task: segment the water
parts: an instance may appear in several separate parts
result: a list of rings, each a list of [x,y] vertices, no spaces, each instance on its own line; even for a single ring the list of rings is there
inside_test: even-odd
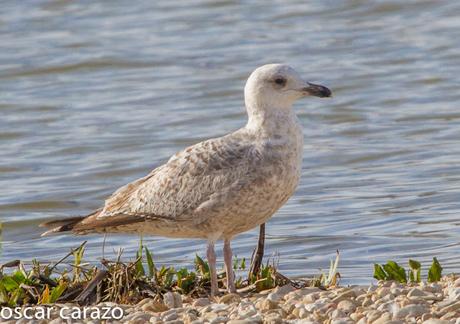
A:
[[[307,80],[329,86],[335,92],[332,100],[311,99],[299,102],[296,107],[305,135],[303,174],[298,191],[267,225],[267,255],[279,253],[281,272],[291,276],[305,276],[318,273],[318,268],[326,269],[337,248],[342,252],[341,273],[346,283],[365,283],[371,280],[373,263],[393,259],[406,263],[408,258],[416,258],[426,265],[436,255],[447,271],[459,271],[460,203],[460,92],[460,3],[456,1],[284,1],[268,6],[263,2],[139,1],[134,4],[124,1],[31,1],[2,1],[0,12],[0,207],[3,230],[0,263],[15,259],[56,260],[81,243],[84,237],[66,236],[40,237],[39,223],[56,217],[85,214],[100,206],[104,198],[120,186],[146,174],[180,149],[207,138],[221,135],[241,127],[246,121],[242,92],[245,80],[254,68],[265,63],[284,62],[294,66]],[[149,237],[144,239],[153,252],[158,263],[190,266],[196,252],[204,255],[204,241]],[[139,237],[110,235],[107,240],[106,257],[122,246],[127,258],[132,257],[139,241]],[[233,243],[235,254],[249,258],[258,235],[255,230],[241,235]],[[88,259],[95,262],[101,257],[102,236],[88,236]]]

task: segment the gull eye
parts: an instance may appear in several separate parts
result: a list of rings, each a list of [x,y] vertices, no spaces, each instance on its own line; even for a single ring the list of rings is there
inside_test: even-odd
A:
[[[286,81],[284,78],[277,78],[273,81],[278,85],[285,85]]]

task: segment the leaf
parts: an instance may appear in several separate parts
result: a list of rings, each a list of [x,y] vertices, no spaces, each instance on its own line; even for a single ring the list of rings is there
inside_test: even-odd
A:
[[[46,304],[50,303],[50,295],[49,286],[47,285],[45,285],[45,287],[44,291],[43,291],[39,301],[39,304]]]
[[[409,259],[409,265],[411,269],[417,270],[421,269],[421,266],[420,262],[419,262],[415,260]]]
[[[139,256],[142,256],[143,248],[143,238],[141,234],[140,238],[139,247],[137,252]]]
[[[152,255],[147,246],[144,246],[147,262],[149,273],[149,275],[152,279],[155,275],[156,270],[154,264]]]
[[[59,285],[53,288],[50,295],[50,303],[55,303],[65,290],[66,290],[67,286],[64,282],[60,282]]]
[[[175,272],[173,268],[167,268],[167,270],[164,282],[165,287],[168,288],[172,285]]]
[[[9,299],[8,294],[3,284],[1,282],[0,285],[0,304],[7,304]]]
[[[190,272],[185,268],[181,268],[183,269],[178,270],[176,274],[177,278],[177,286],[186,294],[191,291],[192,288],[195,281],[196,275],[194,272]]]
[[[238,265],[239,261],[236,255],[234,255],[233,262],[233,270],[237,270],[238,269]]]
[[[323,277],[323,281],[322,283],[324,287],[328,287],[334,285],[337,280],[337,277],[341,277],[340,276],[337,271],[340,255],[338,250],[337,249],[335,261],[331,260],[330,261],[330,266],[329,271],[327,277]]]
[[[210,272],[208,263],[206,262],[200,257],[196,253],[195,263],[195,267],[197,271],[199,271],[204,278],[209,278],[210,276]]]
[[[13,278],[9,276],[6,276],[1,279],[0,284],[4,287],[6,291],[10,292],[18,288],[19,286],[19,285]]]
[[[136,272],[138,276],[142,276],[145,275],[145,271],[142,262],[142,251],[140,254],[138,250],[136,253],[136,263],[135,268],[136,266]]]
[[[77,248],[77,249],[72,251],[72,252],[74,259],[73,276],[73,280],[76,281],[79,279],[81,272],[80,264],[82,263],[83,257],[85,250],[85,245],[86,241],[84,243]],[[45,273],[46,277],[51,275],[51,269],[45,269],[44,273]]]
[[[374,264],[374,272],[373,277],[378,280],[387,280],[388,276],[385,272],[382,266],[378,264]]]
[[[257,291],[262,291],[268,289],[274,288],[275,285],[274,274],[276,271],[273,267],[267,264],[267,265],[261,267],[260,274],[260,278],[259,278],[254,282]]]
[[[156,283],[163,288],[167,289],[171,287],[173,282],[174,276],[176,273],[175,269],[172,267],[168,267],[162,266],[162,268],[158,271],[157,272],[155,278]]]
[[[442,275],[442,267],[438,261],[436,257],[433,257],[433,261],[431,266],[428,272],[428,282],[436,282],[440,280]]]
[[[19,300],[23,294],[23,288],[22,290],[19,286],[18,288],[14,290],[10,298],[9,297],[8,305],[11,307],[17,306]]]
[[[388,275],[388,279],[386,280],[393,280],[397,281],[401,283],[407,283],[407,278],[405,269],[400,266],[395,262],[390,260],[383,267],[385,271]]]
[[[74,260],[74,265],[78,266],[79,265],[80,265],[83,258],[84,253],[85,249],[84,245],[81,246],[73,252]]]
[[[409,278],[410,282],[420,283],[421,281],[421,263],[415,260],[409,259],[409,265],[411,269],[409,273]]]

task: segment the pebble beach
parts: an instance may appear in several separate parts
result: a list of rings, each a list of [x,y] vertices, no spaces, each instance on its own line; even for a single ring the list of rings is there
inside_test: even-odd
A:
[[[59,317],[59,308],[76,306],[72,304],[54,304],[50,319],[32,321],[24,319],[2,322],[7,323],[125,323],[135,324],[150,323],[188,324],[213,323],[243,324],[248,323],[310,323],[343,324],[354,323],[365,324],[369,323],[378,324],[420,323],[429,324],[460,324],[460,275],[444,276],[438,283],[402,284],[391,281],[379,281],[376,285],[364,286],[336,287],[325,290],[314,287],[297,289],[290,285],[279,287],[259,293],[235,294],[226,294],[212,300],[208,298],[193,299],[174,292],[168,292],[160,299],[147,298],[134,305],[119,305],[111,303],[101,303],[94,307],[120,307],[124,313],[123,318],[116,320],[95,320],[90,318],[70,322]]]

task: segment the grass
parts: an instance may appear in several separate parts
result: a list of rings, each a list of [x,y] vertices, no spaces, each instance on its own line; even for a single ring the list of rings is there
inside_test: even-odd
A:
[[[114,260],[103,259],[99,268],[84,261],[86,242],[71,251],[58,262],[51,264],[43,264],[35,259],[28,267],[18,260],[3,264],[0,268],[0,306],[14,306],[74,302],[84,306],[106,301],[124,304],[134,304],[147,297],[158,299],[166,292],[173,291],[193,297],[208,296],[210,291],[210,273],[208,263],[197,254],[194,261],[194,270],[156,265],[153,255],[141,241],[133,261],[123,262],[121,257],[124,251],[120,250]],[[338,270],[339,260],[338,250],[335,260],[331,260],[329,271],[321,274],[312,280],[299,280],[293,281],[278,272],[278,257],[269,258],[256,275],[245,278],[241,276],[236,279],[236,288],[243,292],[258,292],[290,283],[295,287],[315,286],[325,289],[338,285],[340,278]],[[382,265],[374,264],[374,278],[381,280],[393,280],[403,283],[417,283],[421,281],[421,264],[414,260],[409,260],[407,270],[391,260]],[[437,259],[433,257],[433,262],[427,273],[427,282],[433,282],[440,280],[443,270]],[[246,260],[235,257],[233,267],[236,273],[246,272]],[[219,287],[225,289],[225,272],[218,272]]]
[[[319,278],[319,283],[316,283],[316,286],[323,287],[328,287],[337,286],[339,282],[340,278],[340,274],[338,271],[338,267],[340,256],[338,249],[336,252],[336,256],[335,260],[330,260],[330,267],[327,275],[322,273],[321,274]]]
[[[34,259],[32,265],[26,267],[21,261],[17,260],[0,266],[0,305],[12,307],[22,305],[48,304],[58,302],[74,302],[84,305],[94,304],[105,301],[126,304],[134,304],[147,297],[159,298],[168,291],[174,291],[194,297],[208,296],[210,291],[210,273],[208,263],[197,254],[194,261],[194,271],[184,268],[176,268],[156,265],[152,254],[141,241],[133,261],[126,262],[120,260],[124,251],[120,250],[114,260],[103,259],[99,268],[84,261],[86,242],[82,243],[79,247],[70,251],[64,258],[53,264],[43,264]],[[236,282],[237,288],[249,291],[260,291],[284,284],[291,281],[277,272],[274,260],[263,265],[257,275],[251,278],[244,279],[239,277]],[[234,263],[234,269],[240,271],[246,269],[246,261],[235,258]],[[221,270],[218,274],[218,280],[220,288],[225,288],[225,272]]]

